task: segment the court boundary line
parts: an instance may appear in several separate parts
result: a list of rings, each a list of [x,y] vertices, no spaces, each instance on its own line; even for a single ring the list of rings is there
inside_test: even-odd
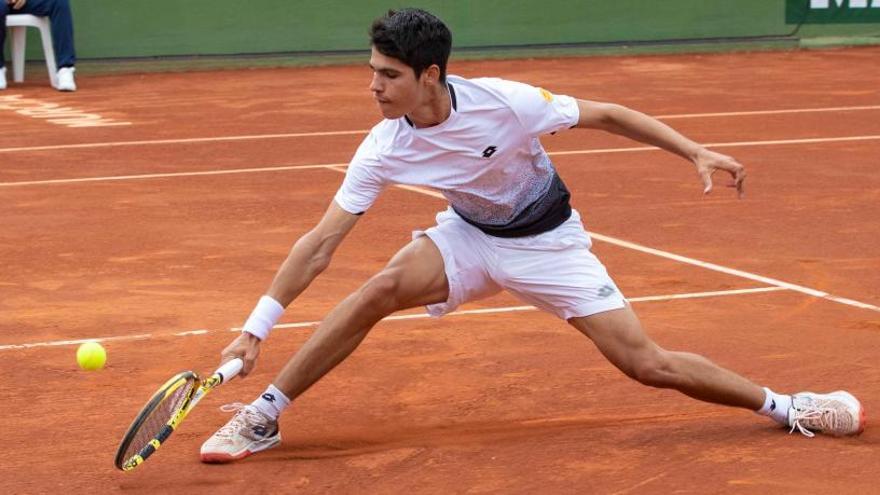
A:
[[[0,187],[15,187],[68,184],[111,181],[155,179],[160,178],[218,175],[286,171],[304,169],[309,169],[346,167],[349,163],[328,163],[320,164],[286,165],[271,167],[241,168],[236,169],[161,173],[87,177],[64,179],[51,179],[30,181],[0,182]],[[702,144],[708,148],[790,145],[874,140],[880,140],[880,135],[864,135],[822,138],[806,138],[779,140],[728,142]],[[548,152],[548,156],[561,156],[651,151],[662,151],[660,147],[640,146],[638,147],[606,148]]]
[[[138,174],[114,176],[91,177],[62,179],[52,179],[32,181],[6,182],[0,182],[0,187],[16,187],[40,185],[71,184],[97,182],[152,179],[163,178],[242,174],[247,173],[274,172],[296,170],[319,169],[337,166],[347,166],[347,163],[331,164],[282,165],[278,166],[230,169],[219,169],[203,171],[158,173],[148,174]]]
[[[117,336],[59,340],[29,343],[0,345],[0,351],[79,345],[86,342],[106,342],[135,341],[149,339],[155,337],[176,337],[197,336],[223,332],[224,330],[213,331],[204,329],[161,333],[149,333],[126,336]],[[671,294],[628,298],[628,301],[635,303],[729,296],[746,294],[761,293],[788,290],[780,287],[766,286],[751,288]],[[538,311],[535,306],[510,306],[501,307],[454,311],[444,317],[461,316],[473,316],[520,311]],[[437,318],[425,313],[393,314],[386,317],[380,321],[395,321]],[[320,324],[320,320],[312,321],[278,324],[272,328],[277,329],[289,329],[315,327]],[[240,327],[233,327],[224,331],[237,332],[241,331]]]
[[[863,106],[835,107],[802,108],[796,109],[760,110],[705,113],[671,114],[655,116],[656,118],[663,119],[705,118],[712,117],[747,116],[768,115],[806,113],[812,113],[869,110],[880,110],[880,105],[867,105]]]
[[[22,147],[0,148],[0,153],[6,153],[36,151],[65,150],[91,148],[172,144],[185,144],[249,140],[332,136],[366,134],[370,129],[365,130],[322,131],[308,132],[260,134],[213,137],[126,141],[86,143]],[[678,114],[656,115],[655,118],[662,120],[675,120],[691,118],[731,117],[742,116],[767,115],[802,113],[836,112],[853,111],[880,110],[880,105],[865,105],[861,106],[835,107],[741,111],[706,113]]]

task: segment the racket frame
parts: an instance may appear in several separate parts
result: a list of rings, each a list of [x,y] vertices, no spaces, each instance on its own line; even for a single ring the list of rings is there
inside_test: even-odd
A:
[[[198,374],[193,371],[184,371],[175,375],[163,384],[153,395],[136,417],[128,429],[117,451],[115,462],[116,467],[124,472],[132,470],[144,462],[164,443],[202,398],[214,388],[237,375],[243,366],[242,359],[233,359],[222,366],[207,379],[201,381]],[[181,406],[147,444],[142,447],[136,454],[127,459],[124,456],[134,438],[150,414],[171,394],[191,380],[195,382],[193,386],[184,399]]]

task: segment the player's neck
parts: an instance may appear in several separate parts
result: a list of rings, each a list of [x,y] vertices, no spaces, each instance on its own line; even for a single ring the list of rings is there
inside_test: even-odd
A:
[[[408,120],[417,128],[431,127],[439,124],[445,121],[450,115],[452,107],[449,92],[446,84],[441,84],[436,86],[425,102],[411,112],[407,114]]]

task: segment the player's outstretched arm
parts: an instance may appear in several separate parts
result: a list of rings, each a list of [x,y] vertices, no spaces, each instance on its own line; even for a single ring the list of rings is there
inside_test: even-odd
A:
[[[286,307],[322,272],[329,266],[333,254],[361,216],[349,213],[332,201],[320,222],[311,230],[296,241],[287,258],[281,266],[268,290],[267,294]]]
[[[282,311],[329,265],[334,252],[356,223],[359,216],[347,212],[337,205],[334,200],[328,208],[320,222],[311,230],[298,239],[276,274],[265,296],[257,305],[244,327],[244,331],[221,352],[221,364],[239,356],[245,362],[240,376],[246,376],[253,368],[260,351],[260,343],[266,337]]]
[[[664,149],[691,161],[695,165],[704,187],[704,195],[712,191],[712,175],[718,170],[726,172],[733,178],[729,187],[735,187],[740,198],[744,192],[745,168],[732,157],[712,151],[687,138],[669,126],[652,117],[620,105],[582,100],[578,100],[580,117],[576,127],[583,128],[600,129]]]

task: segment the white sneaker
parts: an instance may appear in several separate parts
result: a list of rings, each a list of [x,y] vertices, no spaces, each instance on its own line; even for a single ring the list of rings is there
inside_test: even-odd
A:
[[[57,71],[57,90],[59,91],[72,92],[77,90],[74,76],[75,69],[74,67],[63,67]]]
[[[7,68],[4,67],[0,68],[0,90],[6,89],[7,87],[6,73],[6,69]]]
[[[207,463],[225,463],[241,459],[258,452],[277,446],[281,440],[277,422],[262,413],[252,406],[239,403],[223,405],[220,409],[225,412],[237,411],[234,417],[221,428],[202,445],[200,451],[200,461]]]
[[[788,413],[788,424],[791,428],[790,434],[796,429],[806,436],[811,437],[815,436],[814,432],[820,432],[835,436],[857,435],[863,432],[866,421],[865,412],[859,401],[852,395],[844,391],[838,391],[827,394],[818,394],[810,392],[802,392],[792,396],[792,405]]]

